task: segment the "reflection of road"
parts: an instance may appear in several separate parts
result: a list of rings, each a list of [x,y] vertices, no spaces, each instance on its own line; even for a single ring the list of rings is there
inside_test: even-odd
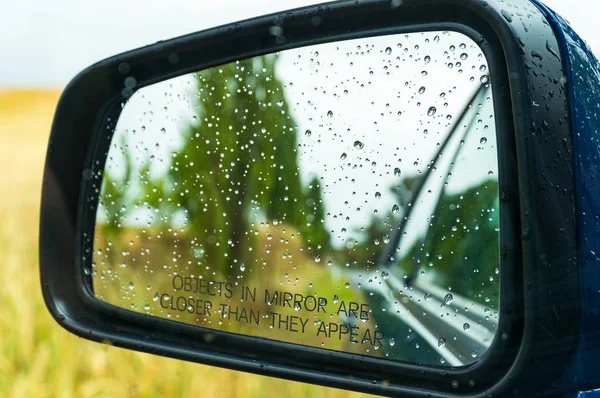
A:
[[[391,274],[384,280],[374,273],[365,274],[361,272],[337,269],[353,285],[362,283],[363,288],[380,296],[382,309],[395,320],[399,321],[398,328],[403,324],[413,330],[435,352],[445,359],[449,366],[462,366],[476,361],[490,346],[496,331],[496,313],[479,304],[460,295],[452,292],[452,302],[447,305],[445,297],[449,292],[426,280],[418,278],[412,286],[406,288],[403,281]],[[378,282],[365,284],[366,280],[373,280]]]

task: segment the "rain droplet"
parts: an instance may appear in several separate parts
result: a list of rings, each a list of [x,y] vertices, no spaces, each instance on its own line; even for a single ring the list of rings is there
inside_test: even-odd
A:
[[[394,338],[390,338],[389,341],[390,348],[391,346],[392,348],[395,344],[395,340]]]
[[[244,264],[242,263],[239,268],[241,272],[244,272],[246,268]]]
[[[424,297],[425,301],[429,301],[431,298],[432,297],[430,293],[425,293]]]
[[[460,56],[460,57],[462,60],[466,60],[468,58],[468,54],[466,53],[462,53]]]
[[[434,107],[430,107],[428,110],[427,115],[431,117],[435,115],[437,111],[438,110]]]
[[[332,118],[333,117],[333,113],[330,109],[330,111],[328,111],[327,116],[328,118]]]
[[[480,140],[480,144],[483,145],[487,143],[487,139],[486,137],[482,137]]]
[[[478,355],[476,351],[472,351],[471,353],[471,357],[474,358],[476,358]]]
[[[446,305],[452,304],[453,298],[452,294],[449,293],[444,296],[444,301]]]
[[[392,208],[392,213],[394,214],[398,214],[400,210],[398,206],[399,205],[394,205]]]
[[[426,90],[426,87],[422,86],[419,90],[419,94],[424,94]]]
[[[347,158],[347,154],[345,152],[341,154],[340,158],[341,160],[345,160]]]
[[[349,288],[351,286],[349,282],[346,282],[345,285],[346,288]]]
[[[380,199],[382,195],[381,194],[380,192],[375,192],[375,197],[376,199]]]
[[[354,144],[354,148],[360,150],[362,150],[364,148],[364,144],[360,141],[355,141]]]
[[[334,295],[333,298],[333,303],[336,304],[339,302],[339,297],[336,295]]]
[[[445,346],[446,342],[446,340],[442,337],[440,337],[438,341],[438,347],[442,347]]]
[[[426,56],[424,57],[424,61],[426,64],[430,63],[431,59],[431,57],[430,56]]]
[[[308,137],[310,137],[312,134],[311,130],[306,130],[305,132],[305,136]]]
[[[314,256],[314,261],[318,263],[322,260],[321,259],[320,254],[319,256],[318,254]]]
[[[387,47],[385,50],[385,52],[388,56],[389,55],[393,52],[392,51],[391,47]]]
[[[159,293],[155,293],[155,295],[153,297],[153,301],[156,301],[154,302],[158,301],[158,300],[160,297]]]
[[[135,286],[133,282],[130,282],[129,285],[129,289],[132,290],[136,287]]]
[[[388,242],[389,244],[390,239],[389,235],[385,234],[384,236],[383,234],[383,242],[387,244]]]
[[[395,168],[394,170],[394,174],[396,177],[400,177],[401,175],[401,169],[399,168]]]
[[[145,303],[144,308],[146,311],[150,310],[150,305],[149,304],[146,304]]]
[[[389,273],[385,271],[384,270],[381,274],[382,279],[387,280],[389,277]]]
[[[471,327],[469,323],[464,323],[463,326],[463,330],[466,331],[470,330]]]
[[[482,75],[480,79],[481,83],[485,84],[489,83],[489,76],[487,75]]]
[[[504,17],[507,22],[512,23],[513,21],[513,15],[509,12],[503,9],[501,9],[501,15]]]

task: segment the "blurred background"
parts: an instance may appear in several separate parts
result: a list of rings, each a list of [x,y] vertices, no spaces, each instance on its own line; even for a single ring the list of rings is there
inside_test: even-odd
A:
[[[0,68],[0,248],[0,304],[0,396],[23,397],[94,397],[155,396],[186,397],[190,396],[259,397],[268,395],[298,397],[335,397],[360,396],[341,391],[182,362],[124,350],[83,340],[61,329],[47,313],[40,293],[38,269],[37,234],[42,171],[51,121],[61,90],[75,74],[89,65],[106,57],[147,44],[242,19],[314,3],[310,0],[288,0],[277,2],[266,0],[227,0],[195,2],[183,0],[107,0],[101,3],[66,0],[47,1],[2,2],[0,17],[0,52],[3,56]],[[600,3],[583,0],[545,0],[546,4],[565,16],[596,52],[600,47],[600,36],[593,18],[600,10]]]

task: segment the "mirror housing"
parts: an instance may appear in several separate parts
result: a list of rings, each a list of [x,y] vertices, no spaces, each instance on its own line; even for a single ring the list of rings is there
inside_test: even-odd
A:
[[[42,290],[48,309],[60,325],[81,337],[130,349],[244,371],[389,396],[480,396],[531,395],[552,387],[552,381],[569,375],[581,337],[578,219],[575,200],[576,176],[571,107],[572,90],[564,41],[550,26],[555,17],[550,11],[527,0],[516,0],[511,8],[501,1],[457,0],[342,1],[265,16],[161,42],[107,59],[83,71],[67,86],[60,100],[53,123],[44,175],[40,232],[40,259]],[[463,33],[479,44],[488,57],[496,89],[495,98],[505,109],[507,117],[497,121],[497,129],[510,138],[499,150],[500,164],[511,165],[500,177],[501,199],[512,210],[505,213],[503,221],[510,229],[501,253],[502,275],[501,295],[499,335],[482,361],[460,369],[389,362],[283,343],[205,329],[135,313],[105,304],[94,297],[85,268],[95,223],[95,208],[90,206],[100,193],[94,187],[105,166],[108,148],[124,102],[142,87],[184,74],[244,58],[314,44],[394,33],[403,33],[448,29]],[[566,390],[588,385],[583,381],[559,386]]]

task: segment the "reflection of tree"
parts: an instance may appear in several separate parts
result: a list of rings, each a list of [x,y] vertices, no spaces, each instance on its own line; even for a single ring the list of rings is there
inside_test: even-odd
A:
[[[475,301],[484,302],[486,296],[492,300],[488,305],[494,307],[500,291],[496,271],[499,266],[499,232],[498,185],[496,181],[489,180],[456,195],[444,195],[438,207],[435,220],[425,241],[424,251],[430,253],[436,273],[440,277],[439,286],[449,286],[455,291]]]
[[[258,57],[212,68],[196,74],[198,90],[193,104],[197,110],[194,124],[181,133],[181,146],[172,154],[171,166],[166,173],[156,178],[150,178],[151,161],[145,164],[140,173],[143,201],[161,215],[160,221],[170,227],[176,218],[185,217],[186,228],[196,252],[203,256],[205,264],[222,275],[228,274],[242,263],[250,265],[256,256],[251,249],[255,228],[250,225],[257,219],[276,220],[292,225],[300,230],[307,245],[316,250],[319,245],[324,248],[328,247],[329,237],[322,222],[324,215],[320,186],[316,178],[304,192],[300,179],[297,150],[297,128],[286,103],[283,84],[275,77],[276,57],[271,55]],[[127,191],[117,186],[119,181],[106,174],[103,195]],[[114,201],[119,207],[127,198],[122,195]],[[132,177],[129,172],[122,184],[129,184]],[[116,207],[107,211],[112,214],[119,213]],[[126,163],[130,165],[129,156],[126,152]]]
[[[426,237],[418,240],[414,244],[403,257],[394,261],[410,277],[418,277],[419,271],[435,272],[436,285],[447,287],[471,299],[483,303],[486,296],[495,301],[498,296],[498,280],[495,274],[499,263],[499,250],[498,185],[496,181],[490,180],[457,194],[443,194],[438,204]],[[373,216],[369,225],[362,231],[363,237],[360,242],[350,250],[339,251],[340,262],[348,262],[367,269],[372,269],[377,266],[382,255],[388,248],[383,236],[393,234],[399,224],[391,225],[386,218]],[[408,192],[414,185],[416,177],[405,180],[404,186]]]

